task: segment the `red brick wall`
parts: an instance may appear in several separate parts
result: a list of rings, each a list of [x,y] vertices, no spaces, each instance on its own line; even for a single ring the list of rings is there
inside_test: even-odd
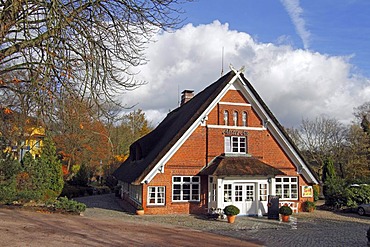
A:
[[[203,126],[198,126],[194,132],[185,142],[166,164],[164,169],[164,173],[156,175],[149,185],[143,186],[143,198],[146,214],[164,214],[187,213],[202,213],[206,212],[207,198],[207,187],[208,185],[206,176],[201,178],[201,198],[200,202],[172,202],[172,176],[180,175],[183,176],[190,176],[197,175],[202,168],[215,157],[224,153],[224,135],[222,132],[226,129],[218,128],[210,128]],[[295,167],[279,146],[279,145],[268,130],[247,130],[248,153],[281,170],[288,175],[293,176],[297,176]],[[209,113],[207,125],[223,125],[223,114],[224,110],[229,110],[229,124],[232,125],[232,112],[236,110],[239,114],[239,121],[238,125],[242,126],[242,117],[241,113],[245,110],[248,114],[248,127],[262,127],[262,121],[253,110],[250,106],[239,106],[223,104],[219,104]],[[146,206],[147,194],[147,186],[165,186],[166,190],[166,201],[165,206]],[[235,90],[231,90],[220,100],[223,102],[248,103],[241,93]],[[304,180],[300,177],[299,182],[299,186],[306,185]],[[231,125],[229,129],[234,129]]]

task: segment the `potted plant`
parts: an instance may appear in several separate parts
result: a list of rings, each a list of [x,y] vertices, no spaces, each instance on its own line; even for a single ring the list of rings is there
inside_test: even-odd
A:
[[[305,201],[304,203],[303,201],[302,208],[304,212],[313,212],[315,210],[316,206],[315,202],[309,201]]]
[[[230,223],[234,223],[236,215],[238,215],[240,212],[239,208],[233,205],[229,205],[225,207],[223,211],[224,211],[225,215],[227,215],[228,222]]]
[[[279,208],[279,213],[281,216],[283,222],[288,222],[289,220],[290,215],[292,215],[292,210],[289,206],[285,205],[283,205],[283,206]]]
[[[136,209],[136,215],[144,215],[144,210],[142,206],[143,205],[138,205]]]

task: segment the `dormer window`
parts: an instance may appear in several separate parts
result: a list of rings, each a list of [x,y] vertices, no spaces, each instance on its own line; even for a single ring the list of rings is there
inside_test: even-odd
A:
[[[130,150],[130,152],[131,160],[134,161],[142,159],[142,152],[141,148],[139,144],[134,144],[136,145],[131,145]]]

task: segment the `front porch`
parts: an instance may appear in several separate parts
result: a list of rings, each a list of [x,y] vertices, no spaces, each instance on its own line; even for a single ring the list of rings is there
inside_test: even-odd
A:
[[[241,210],[239,215],[256,216],[262,216],[268,214],[268,201],[269,195],[276,195],[280,197],[280,205],[289,205],[293,210],[297,214],[299,209],[298,181],[298,177],[287,177],[285,173],[255,158],[242,156],[241,157],[229,156],[218,156],[204,169],[199,173],[208,179],[208,203],[207,208],[222,209],[231,204],[236,206]]]

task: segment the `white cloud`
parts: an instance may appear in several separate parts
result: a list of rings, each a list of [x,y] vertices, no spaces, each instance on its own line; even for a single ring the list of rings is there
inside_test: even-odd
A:
[[[137,108],[143,109],[156,126],[167,113],[177,107],[181,90],[194,89],[196,94],[215,81],[220,77],[222,47],[224,47],[225,72],[228,72],[228,64],[232,63],[236,68],[246,65],[245,77],[249,80],[280,122],[286,127],[297,126],[303,118],[313,119],[320,115],[324,115],[335,118],[344,122],[348,122],[352,119],[353,108],[358,106],[370,99],[370,79],[352,74],[352,67],[349,57],[331,56],[300,49],[296,50],[288,45],[276,45],[269,43],[259,43],[253,40],[249,34],[230,30],[228,26],[217,21],[207,25],[200,25],[195,27],[190,24],[172,33],[165,33],[158,35],[156,43],[150,45],[147,54],[150,61],[146,65],[139,68],[141,72],[137,77],[149,83],[136,90],[123,95],[123,101],[129,105],[138,103]]]
[[[282,3],[284,7],[288,13],[293,23],[298,34],[302,40],[305,49],[308,49],[309,47],[311,33],[306,29],[305,21],[302,17],[303,9],[300,7],[299,0],[281,0]]]

